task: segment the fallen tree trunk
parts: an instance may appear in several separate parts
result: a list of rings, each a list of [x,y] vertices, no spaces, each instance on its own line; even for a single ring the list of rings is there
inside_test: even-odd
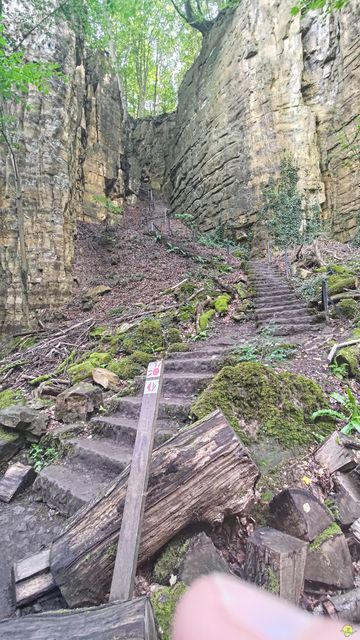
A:
[[[139,564],[150,558],[167,542],[190,523],[201,522],[213,523],[222,522],[225,516],[242,513],[252,504],[254,497],[254,486],[259,474],[247,450],[236,436],[221,412],[217,411],[190,427],[184,430],[153,452],[140,547]],[[108,487],[106,491],[75,514],[50,549],[50,570],[68,605],[73,607],[104,602],[108,597],[114,565],[118,535],[121,524],[129,470],[127,468],[120,477]]]
[[[86,640],[158,640],[151,606],[147,598],[140,598],[123,603],[114,603],[94,608],[74,611],[58,611],[28,616],[0,621],[0,639],[10,638],[14,640],[52,640],[57,639],[76,640],[80,639]]]

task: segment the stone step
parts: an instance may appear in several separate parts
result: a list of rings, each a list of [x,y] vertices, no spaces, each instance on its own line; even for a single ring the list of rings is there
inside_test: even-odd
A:
[[[63,515],[70,516],[99,493],[115,476],[108,473],[106,474],[99,471],[95,474],[92,469],[88,469],[85,465],[53,464],[46,467],[41,471],[36,480],[34,485],[34,489],[38,490],[44,502],[50,507],[55,509]]]
[[[289,301],[294,301],[299,302],[299,300],[294,293],[284,294],[280,293],[280,294],[275,293],[272,295],[265,295],[260,298],[256,299],[255,305],[256,307],[259,303],[262,304],[266,303],[267,304],[274,302],[281,302],[285,304]]]
[[[295,307],[291,309],[275,310],[256,311],[255,316],[258,321],[264,321],[270,318],[282,318],[286,319],[297,318],[303,318],[308,319],[311,317],[307,311],[303,308],[299,309]]]
[[[299,309],[303,308],[307,309],[307,306],[296,298],[292,298],[288,301],[284,301],[280,300],[278,303],[274,298],[269,302],[258,301],[256,304],[256,311],[272,310],[277,309],[290,309],[299,308]]]
[[[133,449],[133,445],[121,443],[120,444],[113,440],[96,438],[79,438],[70,440],[74,447],[74,451],[70,458],[70,462],[82,462],[97,475],[98,469],[106,470],[115,474],[120,474],[131,461]]]
[[[276,316],[275,324],[280,325],[287,325],[312,324],[316,322],[316,319],[311,317],[312,316],[308,315],[296,317]],[[269,323],[269,319],[258,319],[257,322],[258,326],[264,326]]]
[[[275,326],[274,331],[274,336],[290,336],[297,333],[314,332],[320,329],[319,325],[313,324],[303,323],[305,324],[297,324],[299,325],[294,324],[282,325]],[[262,327],[269,325],[266,324]]]
[[[176,394],[178,396],[191,396],[198,393],[204,389],[212,378],[213,374],[209,373],[187,372],[174,372],[164,374],[162,393],[164,395]],[[142,390],[144,387],[144,381],[142,381]]]
[[[269,287],[264,287],[262,290],[256,289],[256,293],[255,300],[260,299],[263,297],[275,296],[284,295],[289,296],[294,295],[294,292],[289,289],[285,287],[275,286],[267,286]]]
[[[135,441],[138,422],[137,418],[128,418],[116,413],[110,416],[95,417],[90,420],[90,424],[94,430],[94,434],[96,438],[103,438],[110,439],[117,443],[123,443],[133,445]],[[155,432],[154,445],[158,446],[178,432],[179,426],[178,422],[168,419],[157,420]]]
[[[287,312],[287,311],[291,312],[299,310],[300,311],[307,311],[308,307],[303,303],[296,301],[296,303],[286,304],[282,304],[270,306],[266,306],[256,307],[256,314],[265,314],[275,312],[280,312],[282,311]]]
[[[160,401],[158,415],[159,419],[171,418],[175,418],[181,421],[185,421],[187,419],[193,399],[185,396],[171,396],[167,397],[162,397]],[[129,397],[122,397],[117,414],[122,416],[135,418],[139,417],[142,397]]]
[[[222,355],[228,351],[231,347],[227,346],[205,347],[201,349],[192,350],[187,352],[177,352],[169,354],[166,359],[166,367],[170,361],[181,359],[208,358],[210,359],[215,356],[219,356]]]
[[[220,354],[216,355],[205,358],[201,357],[195,358],[187,358],[189,359],[182,358],[170,360],[166,359],[165,364],[165,376],[169,372],[176,372],[180,371],[184,373],[197,372],[203,372],[216,371],[216,363],[218,363],[224,355],[224,351]]]

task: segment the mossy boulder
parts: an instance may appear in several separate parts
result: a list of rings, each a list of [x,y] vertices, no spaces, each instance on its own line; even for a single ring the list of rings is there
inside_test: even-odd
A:
[[[208,328],[211,321],[215,314],[215,309],[211,309],[207,311],[202,313],[199,319],[199,327],[201,331],[206,331]]]
[[[341,293],[346,290],[351,289],[355,289],[357,286],[357,276],[351,273],[338,273],[328,276],[328,291],[330,296],[335,295]]]
[[[231,302],[231,297],[229,294],[225,293],[220,295],[215,299],[215,300],[213,304],[216,312],[221,315],[225,315],[228,311],[230,300]]]
[[[338,351],[334,359],[335,364],[340,366],[342,365],[346,365],[347,371],[349,377],[360,378],[360,343],[352,345],[343,348]]]
[[[6,408],[16,404],[25,404],[26,398],[22,391],[18,389],[7,389],[0,392],[0,409]]]
[[[136,362],[132,361],[131,357],[125,357],[118,360],[111,360],[108,364],[106,368],[110,371],[114,373],[122,380],[130,380],[136,377],[142,370],[142,366]]]
[[[289,448],[309,444],[315,441],[314,426],[311,420],[311,413],[328,405],[324,392],[316,382],[303,376],[286,372],[278,373],[259,362],[244,362],[234,366],[226,366],[216,375],[192,406],[192,414],[199,419],[216,409],[221,409],[241,439],[248,443],[259,441],[263,438],[273,438],[283,446]],[[316,430],[317,434],[328,435],[333,429],[333,425],[325,423],[317,423]]]
[[[90,354],[79,362],[70,366],[68,369],[68,373],[72,384],[75,384],[87,378],[91,378],[92,369],[106,366],[110,362],[111,358],[110,354],[106,352],[95,352]]]
[[[360,308],[358,303],[355,299],[347,298],[342,300],[337,304],[337,308],[341,313],[342,315],[349,319],[354,319],[359,316]]]
[[[150,598],[159,632],[160,640],[171,640],[171,629],[174,616],[177,605],[180,599],[185,592],[187,587],[184,583],[180,582],[172,587],[161,587],[151,594]]]
[[[160,321],[155,319],[145,319],[134,329],[125,336],[122,341],[122,344],[125,351],[130,354],[136,351],[141,351],[147,353],[154,353],[160,351],[164,348],[165,344],[164,336],[162,326]]]

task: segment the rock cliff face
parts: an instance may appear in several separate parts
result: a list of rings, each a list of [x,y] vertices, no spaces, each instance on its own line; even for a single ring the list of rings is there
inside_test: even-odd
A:
[[[46,35],[37,35],[27,41],[27,51],[33,60],[45,60],[58,63],[67,80],[54,80],[47,96],[31,90],[28,96],[29,111],[20,106],[11,106],[17,127],[17,135],[12,145],[21,181],[23,216],[21,221],[16,203],[16,184],[10,150],[4,143],[0,147],[0,331],[23,326],[28,311],[31,320],[40,309],[60,306],[68,299],[72,283],[71,272],[74,250],[75,224],[77,216],[92,219],[104,217],[104,206],[93,198],[98,195],[103,198],[113,193],[121,199],[124,195],[121,162],[123,139],[123,117],[117,82],[106,74],[105,70],[85,59],[82,47],[65,23],[59,23]],[[9,3],[10,16],[13,3]]]
[[[360,87],[358,51],[356,47],[359,4],[355,1],[346,9],[331,16],[310,16],[303,22],[290,16],[291,0],[243,0],[237,9],[219,18],[205,40],[200,56],[185,77],[180,90],[171,169],[168,176],[172,187],[171,202],[173,211],[191,213],[202,230],[211,230],[224,223],[232,234],[242,237],[244,230],[254,221],[261,204],[261,184],[277,173],[284,152],[291,154],[299,168],[299,187],[309,205],[320,203],[325,218],[331,219],[333,233],[341,239],[350,239],[355,233],[356,217],[360,206],[359,173],[349,151],[342,148],[339,132],[343,129],[349,136],[355,129],[355,118],[358,112]]]

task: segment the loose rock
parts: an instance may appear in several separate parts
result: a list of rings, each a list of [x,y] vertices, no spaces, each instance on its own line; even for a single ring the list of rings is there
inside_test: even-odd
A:
[[[0,482],[0,500],[7,503],[14,497],[27,487],[31,485],[35,479],[36,473],[31,466],[24,465],[19,462],[9,467]]]
[[[59,395],[56,400],[55,411],[55,419],[68,423],[78,420],[84,420],[101,406],[103,398],[102,391],[97,387],[90,383],[81,383],[68,389]]]
[[[334,523],[324,531],[309,546],[305,570],[305,580],[317,585],[323,586],[327,588],[348,589],[352,588],[354,585],[351,557],[346,540],[339,527]]]
[[[29,407],[18,405],[13,405],[0,411],[0,427],[4,427],[8,429],[13,429],[24,434],[27,440],[32,441],[36,441],[40,439],[40,437],[46,433],[49,420],[49,416]]]

